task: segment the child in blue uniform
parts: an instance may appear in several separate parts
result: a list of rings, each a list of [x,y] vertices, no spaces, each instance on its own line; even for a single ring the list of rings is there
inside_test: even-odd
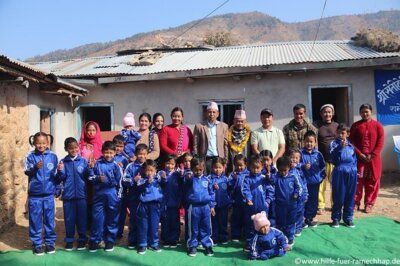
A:
[[[251,242],[251,249],[247,257],[251,260],[259,259],[260,260],[265,260],[269,259],[273,257],[279,257],[284,256],[287,250],[289,250],[288,240],[282,232],[276,228],[270,227],[270,223],[268,220],[265,212],[261,212],[256,214],[251,217],[253,221],[256,232]]]
[[[332,175],[332,189],[333,203],[331,219],[332,217],[332,227],[337,228],[342,217],[342,207],[343,209],[343,220],[346,226],[353,228],[355,226],[353,222],[353,211],[355,200],[355,195],[357,179],[357,161],[354,147],[348,140],[350,128],[343,124],[339,124],[337,131],[337,137],[330,145],[330,153],[334,167],[335,165]]]
[[[135,154],[136,144],[138,140],[140,140],[141,136],[139,132],[134,130],[135,124],[134,117],[133,113],[128,112],[123,119],[123,127],[124,127],[121,131],[120,135],[124,137],[125,141],[124,153],[125,153],[131,162],[135,161]]]
[[[158,176],[163,180],[162,185],[164,199],[163,202],[163,209],[161,213],[161,237],[164,242],[164,247],[176,248],[179,240],[180,234],[180,222],[179,209],[181,205],[182,199],[182,181],[183,181],[179,171],[176,170],[176,166],[177,158],[175,155],[167,155],[164,159],[164,170],[159,171]]]
[[[273,175],[277,173],[277,170],[273,164],[273,155],[271,151],[269,150],[262,150],[259,155],[262,157],[263,166],[262,173],[269,180],[266,184],[266,190],[268,195],[272,195],[267,198],[269,205],[267,216],[272,227],[276,226],[275,200],[273,196],[274,194],[274,183],[272,179]]]
[[[113,251],[118,229],[118,218],[120,210],[120,200],[122,192],[121,180],[123,175],[121,167],[116,163],[114,159],[116,151],[115,144],[111,141],[105,141],[102,146],[102,152],[103,156],[98,160],[96,162],[93,169],[89,169],[90,171],[89,181],[94,185],[95,190],[93,202],[93,218],[89,248],[89,252],[96,252],[99,244],[103,240],[106,242],[105,251]]]
[[[128,249],[135,249],[137,242],[137,211],[139,203],[139,192],[137,189],[137,183],[141,176],[140,172],[143,164],[146,160],[148,152],[148,146],[145,144],[138,144],[135,151],[136,156],[136,160],[127,166],[124,175],[123,182],[123,186],[128,189],[128,206],[130,214],[129,221],[128,245]]]
[[[43,255],[42,240],[42,226],[44,226],[44,236],[46,247],[46,253],[50,254],[55,252],[55,242],[56,238],[55,225],[55,205],[54,200],[56,180],[56,172],[58,160],[56,155],[48,149],[49,143],[48,139],[50,136],[50,145],[54,141],[52,136],[42,132],[39,132],[29,138],[29,143],[36,149],[28,153],[25,163],[24,171],[28,178],[28,197],[29,219],[29,234],[33,247],[33,253],[36,255]]]
[[[142,166],[141,173],[141,177],[137,182],[137,189],[139,193],[139,203],[137,211],[137,230],[138,240],[137,244],[138,248],[137,250],[138,254],[145,254],[147,247],[156,252],[160,252],[158,233],[158,227],[160,220],[160,207],[163,197],[160,184],[161,180],[158,180],[156,175],[157,169],[157,164],[152,160],[147,159]]]
[[[233,242],[238,242],[242,235],[245,227],[245,218],[244,214],[245,204],[242,192],[244,177],[248,174],[247,165],[247,161],[244,155],[238,153],[234,158],[234,171],[230,174],[229,179],[230,185],[229,185],[232,189],[231,195],[232,203],[231,229],[231,237]]]
[[[186,211],[188,218],[188,239],[187,243],[188,253],[189,256],[196,256],[198,243],[200,241],[205,250],[205,256],[213,256],[214,254],[212,247],[213,243],[211,237],[211,215],[215,216],[215,197],[211,181],[208,177],[204,175],[205,161],[201,158],[193,158],[191,161],[191,168],[192,172],[187,173],[185,176],[185,192],[187,208]]]
[[[259,212],[264,211],[268,213],[269,204],[273,198],[273,191],[267,191],[266,188],[269,187],[270,180],[266,176],[261,173],[263,168],[262,157],[258,155],[252,155],[250,158],[249,169],[250,173],[246,175],[244,179],[242,193],[246,203],[245,208],[245,212],[246,226],[245,230],[246,236],[246,242],[245,251],[249,251],[252,239],[254,235],[254,229],[252,221],[251,216]]]
[[[297,202],[297,206],[296,223],[295,235],[296,237],[301,236],[304,224],[304,213],[305,203],[307,202],[308,196],[307,183],[304,177],[300,162],[301,154],[300,150],[296,149],[292,149],[288,152],[291,163],[291,168],[290,170],[293,175],[295,175],[299,182],[302,190],[302,192]]]
[[[289,158],[285,156],[278,158],[277,163],[278,173],[274,174],[275,192],[276,214],[276,220],[277,228],[283,232],[288,239],[288,243],[290,247],[294,244],[294,237],[296,225],[297,205],[298,199],[302,192],[302,190],[298,179],[290,169],[291,163]]]
[[[308,195],[308,199],[305,206],[305,227],[316,227],[317,223],[313,220],[316,216],[318,204],[318,198],[319,186],[322,181],[325,177],[326,173],[325,169],[326,165],[325,161],[321,152],[316,149],[316,136],[315,132],[311,131],[307,131],[304,136],[304,141],[305,145],[301,152],[301,162],[303,173],[307,183]]]
[[[231,205],[230,191],[229,184],[229,179],[225,176],[225,172],[226,162],[224,158],[217,157],[213,159],[212,158],[211,169],[212,174],[209,177],[213,185],[213,190],[214,188],[216,206],[215,207],[215,216],[212,217],[212,237],[214,244],[219,243],[224,244],[228,244],[228,234],[227,230],[228,220],[228,210]]]
[[[125,141],[124,137],[120,135],[116,135],[113,139],[113,143],[115,144],[116,150],[116,154],[114,158],[116,163],[122,168],[122,169],[124,173],[126,168],[129,163],[129,161],[126,155],[123,151],[125,146]],[[127,211],[128,205],[128,189],[125,187],[123,187],[121,198],[120,211],[118,223],[118,227],[117,238],[122,238],[124,229]]]
[[[78,235],[78,243],[77,250],[82,250],[86,249],[87,235],[86,237],[87,223],[87,219],[81,219],[87,215],[86,184],[89,174],[89,166],[87,160],[79,155],[79,146],[77,140],[71,137],[64,140],[64,147],[68,154],[58,165],[57,170],[57,180],[63,184],[63,191],[62,195],[66,236],[64,240],[66,244],[65,247],[65,251],[70,251],[73,249],[73,245],[76,227]],[[92,162],[91,169],[94,166]]]

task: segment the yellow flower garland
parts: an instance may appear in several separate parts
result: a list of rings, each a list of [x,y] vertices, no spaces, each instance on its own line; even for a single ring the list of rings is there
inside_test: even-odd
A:
[[[233,152],[238,153],[242,152],[247,144],[248,141],[250,137],[250,128],[247,123],[244,127],[246,129],[246,133],[244,138],[241,144],[240,145],[236,145],[232,140],[232,136],[233,126],[230,127],[228,131],[228,143],[230,148]]]

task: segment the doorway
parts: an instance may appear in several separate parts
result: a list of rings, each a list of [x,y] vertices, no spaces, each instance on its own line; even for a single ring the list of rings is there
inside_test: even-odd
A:
[[[326,104],[332,104],[335,109],[335,114],[333,120],[339,123],[344,123],[349,126],[352,122],[352,110],[351,89],[351,85],[334,85],[332,86],[315,86],[309,87],[310,103],[309,101],[311,120],[313,121],[320,120],[320,107]]]

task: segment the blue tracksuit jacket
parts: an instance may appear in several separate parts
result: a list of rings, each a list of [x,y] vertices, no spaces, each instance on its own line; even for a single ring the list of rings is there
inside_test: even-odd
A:
[[[212,174],[208,177],[211,181],[214,189],[215,197],[216,208],[227,208],[231,205],[231,201],[230,194],[231,188],[229,185],[230,181],[228,177],[226,177],[223,173],[221,176],[217,176],[214,174]],[[215,189],[215,185],[218,185],[218,189]]]
[[[278,206],[285,206],[293,204],[296,204],[297,200],[302,194],[302,189],[298,179],[290,170],[287,176],[282,176],[278,173],[274,175],[275,193],[275,201]]]
[[[142,164],[141,162],[135,161],[136,162],[129,163],[125,170],[124,177],[122,182],[123,186],[129,189],[128,192],[128,201],[130,202],[134,202],[138,203],[139,201],[139,193],[137,189],[136,183],[133,179],[141,172]]]
[[[128,157],[127,159],[126,156],[121,153],[119,153],[115,155],[114,159],[116,163],[122,163],[122,167],[121,165],[122,170],[125,170],[127,166],[129,163]]]
[[[301,160],[300,162],[302,166],[304,176],[306,180],[308,185],[320,184],[325,177],[326,173],[325,169],[326,165],[325,161],[321,152],[320,152],[315,148],[310,152],[309,152],[305,149],[301,149]],[[311,167],[309,170],[305,170],[305,166],[307,163],[311,163]]]
[[[286,251],[285,250],[288,246],[288,240],[283,233],[279,230],[273,227],[271,227],[268,233],[264,235],[258,232],[254,236],[251,243],[251,248],[247,258],[253,260],[255,259],[266,260],[273,257],[285,255]]]
[[[233,172],[229,177],[229,185],[231,188],[231,197],[233,209],[231,219],[231,235],[232,239],[240,239],[245,225],[245,203],[242,192],[242,189],[245,176],[249,174],[249,171],[246,169],[241,172],[235,172],[236,178],[233,178]]]
[[[124,137],[125,141],[124,151],[129,157],[133,157],[135,155],[136,145],[137,141],[140,140],[141,136],[142,135],[138,132],[133,130],[128,130],[124,128],[123,130],[122,128],[120,135],[122,135]]]
[[[256,211],[255,213],[263,211],[263,210],[267,212],[269,205],[274,199],[274,192],[269,179],[267,179],[265,175],[261,174],[255,175],[249,173],[244,179],[242,191],[243,196],[246,202],[251,200],[253,203],[253,207]]]
[[[242,189],[245,176],[249,174],[249,172],[246,168],[244,171],[240,172],[241,173],[236,172],[236,177],[238,178],[233,178],[233,173],[230,174],[229,179],[229,187],[231,187],[231,198],[233,205],[237,204],[241,203],[240,204],[244,202],[243,194],[242,193]]]
[[[166,207],[178,207],[181,205],[183,192],[183,181],[179,171],[174,171],[170,172],[164,171],[160,171],[158,174],[160,180],[161,178],[161,184],[163,192],[164,197],[163,204]],[[165,172],[167,177],[165,180],[161,177],[161,172]]]
[[[330,145],[330,153],[332,161],[335,166],[332,175],[332,195],[333,199],[332,216],[332,220],[341,220],[342,212],[342,206],[343,208],[343,220],[346,222],[352,221],[357,178],[357,161],[355,151],[353,145],[347,141],[347,146],[343,147],[342,148],[340,139],[334,139]]]

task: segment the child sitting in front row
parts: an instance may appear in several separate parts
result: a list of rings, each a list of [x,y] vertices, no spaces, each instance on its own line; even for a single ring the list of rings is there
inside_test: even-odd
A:
[[[342,207],[343,209],[343,220],[346,226],[351,228],[355,227],[353,220],[353,211],[355,200],[355,196],[357,177],[357,162],[355,150],[352,144],[348,140],[350,130],[345,124],[339,124],[337,131],[337,137],[330,145],[330,152],[333,164],[335,165],[332,175],[332,195],[333,199],[332,216],[332,227],[335,228],[339,227],[339,223],[342,217]]]
[[[273,257],[279,257],[284,256],[287,250],[289,250],[288,240],[282,232],[276,228],[270,227],[270,223],[267,218],[265,212],[261,212],[256,214],[251,217],[253,221],[255,230],[257,231],[252,240],[251,249],[247,257],[251,260],[259,259],[264,261]]]
[[[214,254],[212,247],[213,246],[213,242],[211,238],[211,222],[210,224],[211,216],[215,216],[215,197],[211,181],[208,177],[204,175],[205,163],[202,158],[193,158],[191,161],[191,168],[192,172],[186,173],[184,182],[186,201],[186,213],[188,217],[188,226],[187,224],[189,240],[187,241],[188,255],[193,257],[196,256],[199,239],[205,250],[205,256],[213,256]]]

